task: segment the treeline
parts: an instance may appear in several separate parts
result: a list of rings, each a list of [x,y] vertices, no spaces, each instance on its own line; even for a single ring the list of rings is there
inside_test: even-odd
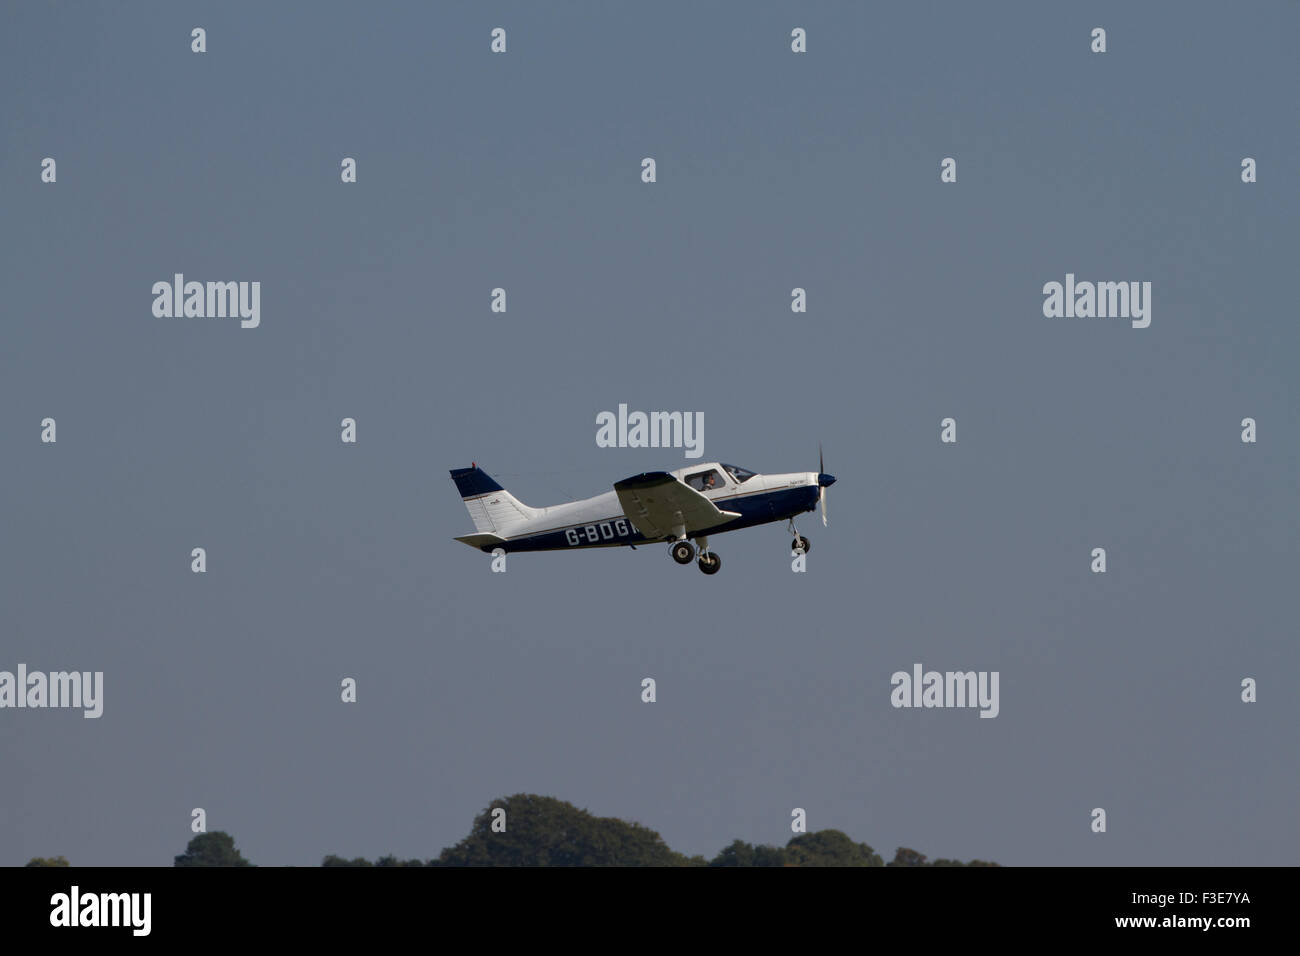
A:
[[[688,857],[669,848],[657,831],[616,818],[598,817],[559,799],[529,794],[518,794],[494,802],[475,819],[469,836],[429,861],[384,856],[375,861],[325,856],[322,866],[862,866],[997,866],[977,860],[966,863],[944,859],[928,862],[925,855],[900,847],[888,865],[868,844],[855,842],[842,831],[830,829],[794,835],[785,846],[755,845],[736,839],[711,860],[701,856]]]
[[[326,867],[597,866],[702,866],[725,867],[772,866],[822,867],[941,866],[995,866],[999,864],[977,860],[966,863],[948,859],[927,860],[926,856],[908,848],[898,848],[889,864],[866,843],[857,843],[840,830],[829,829],[794,835],[785,846],[755,845],[736,839],[710,860],[700,855],[688,857],[669,848],[657,831],[616,818],[598,817],[559,799],[520,793],[494,802],[475,819],[469,835],[433,859],[403,859],[390,855],[373,860],[326,855],[321,864]],[[228,833],[216,831],[195,836],[183,853],[174,858],[174,866],[250,866]],[[27,866],[68,865],[61,857],[58,863],[35,858]]]

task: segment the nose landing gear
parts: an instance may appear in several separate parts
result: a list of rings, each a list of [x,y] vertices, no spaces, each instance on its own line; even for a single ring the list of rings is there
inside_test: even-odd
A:
[[[799,535],[792,518],[789,521],[789,530],[795,536],[791,544],[791,551],[800,550],[806,555],[809,551],[811,546],[810,540],[806,537]]]

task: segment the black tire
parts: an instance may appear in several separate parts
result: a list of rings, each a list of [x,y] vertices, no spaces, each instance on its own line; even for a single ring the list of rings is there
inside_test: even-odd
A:
[[[704,574],[709,575],[716,574],[721,566],[721,559],[716,553],[710,552],[700,554],[698,560],[699,568]]]
[[[809,553],[811,544],[808,538],[800,536],[792,540],[791,550],[802,550],[805,555]]]
[[[678,563],[684,565],[689,564],[695,557],[695,548],[689,541],[679,541],[672,546],[671,553],[674,560]]]

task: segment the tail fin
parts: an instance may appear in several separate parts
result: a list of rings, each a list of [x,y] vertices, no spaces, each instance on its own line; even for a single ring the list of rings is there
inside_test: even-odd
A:
[[[450,473],[474,523],[476,532],[494,535],[502,529],[531,518],[537,514],[537,510],[524,505],[475,464],[469,468],[453,469]]]

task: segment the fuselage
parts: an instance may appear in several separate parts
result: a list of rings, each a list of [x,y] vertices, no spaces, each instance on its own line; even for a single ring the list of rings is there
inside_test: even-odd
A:
[[[820,491],[819,474],[807,472],[770,475],[757,474],[715,463],[696,464],[669,472],[711,500],[721,510],[741,515],[713,527],[691,530],[690,537],[702,537],[787,519],[816,508]],[[505,542],[480,547],[487,553],[498,547],[508,552],[542,551],[635,545],[664,538],[646,538],[626,516],[615,492],[611,491],[588,499],[536,509],[533,517],[500,529],[497,533]]]

